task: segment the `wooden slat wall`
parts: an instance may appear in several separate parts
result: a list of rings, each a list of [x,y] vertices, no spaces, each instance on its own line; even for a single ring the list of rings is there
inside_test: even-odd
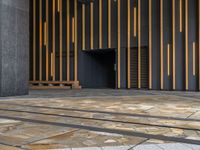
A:
[[[189,66],[188,57],[188,0],[185,0],[185,90],[188,90],[189,88],[189,70],[188,66],[189,68],[188,64]]]
[[[199,19],[200,13],[200,0],[193,1],[185,0],[169,0],[170,9],[166,11],[165,0],[150,0],[146,2],[143,0],[128,0],[124,1],[120,0],[115,1],[111,0],[95,0],[98,2],[92,2],[88,5],[79,3],[78,0],[44,0],[33,0],[33,15],[32,34],[33,38],[32,67],[33,69],[31,75],[33,81],[69,81],[71,80],[78,81],[78,76],[81,76],[78,71],[79,52],[82,50],[106,49],[111,48],[116,49],[117,69],[116,74],[117,78],[116,87],[121,89],[121,83],[126,82],[127,88],[131,88],[131,83],[136,81],[131,81],[131,50],[133,47],[137,48],[137,76],[137,87],[139,90],[142,86],[142,72],[143,68],[141,63],[142,55],[141,47],[147,47],[148,51],[148,89],[179,90],[183,88],[186,90],[200,90],[200,57],[199,39],[200,35]],[[190,30],[190,16],[193,11],[197,14],[196,21],[198,24],[194,30]],[[190,41],[189,36],[195,34],[198,33],[198,39],[193,39],[194,44]],[[193,10],[190,8],[198,3],[198,8]],[[180,72],[180,62],[183,67],[184,74]],[[127,56],[125,61],[122,55],[125,50]],[[166,13],[170,16],[170,20],[166,20]],[[180,55],[185,60],[177,60]],[[122,64],[127,61],[125,70]],[[179,74],[184,80],[179,79]],[[169,33],[165,33],[166,28]],[[198,53],[199,57],[195,57]],[[80,21],[78,18],[82,18]],[[124,78],[124,73],[126,77]]]
[[[77,48],[78,43],[77,40],[77,9],[77,0],[32,0],[33,6],[32,8],[33,12],[33,26],[32,24],[33,32],[32,34],[33,38],[33,48],[32,57],[33,57],[31,65],[33,65],[32,79],[30,80],[37,81],[68,81],[72,80],[77,81],[77,57],[78,59]],[[74,62],[71,64],[70,57],[70,51],[74,51]],[[72,78],[70,74],[73,71],[74,76]],[[71,66],[75,67],[71,72]],[[73,35],[71,35],[71,32],[74,28]]]

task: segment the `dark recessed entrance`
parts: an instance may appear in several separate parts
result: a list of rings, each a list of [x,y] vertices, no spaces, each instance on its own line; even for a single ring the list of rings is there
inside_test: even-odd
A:
[[[115,81],[116,76],[115,67],[115,56],[116,54],[114,49],[107,49],[103,50],[90,50],[86,51],[86,50],[81,52],[82,54],[81,58],[83,63],[81,68],[79,68],[80,70],[79,75],[80,73],[79,79],[82,86],[82,87],[87,88],[115,88],[116,83],[115,85],[116,79]]]

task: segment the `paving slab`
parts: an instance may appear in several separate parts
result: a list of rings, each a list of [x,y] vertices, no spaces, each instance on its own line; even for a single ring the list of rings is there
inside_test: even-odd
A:
[[[121,90],[107,90],[60,91],[32,91],[30,96],[20,97],[0,98],[0,143],[7,145],[16,146],[27,149],[60,149],[83,148],[98,148],[105,149],[114,148],[118,149],[132,145],[138,145],[136,148],[146,147],[151,148],[160,148],[166,144],[173,143],[165,146],[168,148],[176,146],[187,149],[191,147],[183,144],[172,145],[181,142],[187,144],[200,143],[200,119],[199,115],[200,109],[200,94],[195,94],[195,97],[192,97],[192,93],[168,92]],[[191,145],[197,149],[198,146]]]
[[[107,147],[102,147],[102,150],[127,150],[131,148],[131,146],[111,146]]]
[[[163,149],[166,150],[192,150],[192,148],[186,146],[180,143],[171,143],[169,144],[159,144],[158,146]]]

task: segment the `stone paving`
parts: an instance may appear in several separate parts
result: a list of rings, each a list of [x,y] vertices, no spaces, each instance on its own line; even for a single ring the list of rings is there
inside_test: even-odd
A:
[[[11,150],[29,149],[34,150],[58,149],[73,150],[158,150],[174,150],[200,150],[200,93],[190,92],[168,92],[148,91],[126,90],[113,90],[107,89],[103,90],[89,90],[85,90],[53,91],[30,91],[30,95],[18,97],[0,98],[0,149]]]

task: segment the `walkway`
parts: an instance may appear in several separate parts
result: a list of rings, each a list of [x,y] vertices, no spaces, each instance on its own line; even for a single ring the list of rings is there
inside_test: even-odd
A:
[[[75,150],[164,150],[200,150],[200,93],[187,92],[166,92],[148,91],[126,90],[113,90],[105,89],[103,90],[45,91],[31,91],[29,96],[0,98],[0,149],[11,150],[29,149],[34,150],[56,149]]]

